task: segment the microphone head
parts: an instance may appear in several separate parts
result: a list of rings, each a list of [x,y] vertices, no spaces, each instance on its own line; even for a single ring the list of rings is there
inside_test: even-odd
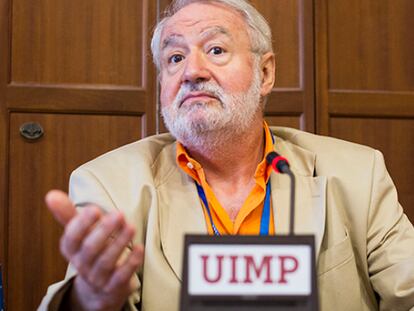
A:
[[[269,165],[271,165],[274,170],[279,173],[286,173],[290,170],[289,165],[289,164],[286,158],[283,157],[277,153],[273,151],[266,156],[266,160]]]
[[[272,165],[274,159],[280,155],[274,151],[270,152],[266,157],[266,160],[269,165]]]

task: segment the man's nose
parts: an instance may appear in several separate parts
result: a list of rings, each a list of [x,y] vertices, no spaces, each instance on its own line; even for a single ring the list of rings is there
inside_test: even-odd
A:
[[[208,69],[206,60],[201,53],[194,52],[196,53],[191,53],[187,56],[183,74],[182,77],[182,82],[187,82],[196,83],[210,80],[210,73]]]

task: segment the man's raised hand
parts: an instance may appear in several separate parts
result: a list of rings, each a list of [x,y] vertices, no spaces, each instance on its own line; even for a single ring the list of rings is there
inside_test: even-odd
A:
[[[143,259],[143,246],[130,246],[135,232],[134,227],[128,224],[122,214],[118,212],[104,213],[102,209],[92,204],[88,204],[78,211],[65,192],[57,190],[51,190],[45,197],[46,204],[58,222],[64,226],[64,232],[60,241],[60,250],[63,255],[78,271],[69,299],[73,309],[79,310],[83,309],[92,310],[120,310],[133,290],[137,288],[138,284],[134,276],[135,272],[142,263]]]

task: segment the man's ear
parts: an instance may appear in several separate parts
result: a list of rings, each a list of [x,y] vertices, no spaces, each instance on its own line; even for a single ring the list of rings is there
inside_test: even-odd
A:
[[[261,58],[260,64],[261,76],[262,77],[261,82],[261,90],[260,94],[263,98],[264,97],[270,93],[274,85],[275,81],[275,73],[276,67],[275,60],[275,56],[273,52],[266,52]]]

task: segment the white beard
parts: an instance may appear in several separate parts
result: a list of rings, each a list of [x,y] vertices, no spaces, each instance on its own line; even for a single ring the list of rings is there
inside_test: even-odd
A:
[[[182,85],[177,95],[172,104],[162,108],[162,115],[166,125],[171,134],[186,147],[192,147],[200,150],[213,150],[219,147],[232,142],[235,137],[239,137],[248,131],[258,114],[263,112],[263,104],[260,99],[261,78],[260,77],[259,66],[255,64],[252,82],[247,92],[242,92],[230,94],[224,92],[222,88],[214,82],[188,83]],[[183,100],[188,93],[199,91],[210,94],[218,99],[207,102],[198,102],[187,105],[181,105]]]

